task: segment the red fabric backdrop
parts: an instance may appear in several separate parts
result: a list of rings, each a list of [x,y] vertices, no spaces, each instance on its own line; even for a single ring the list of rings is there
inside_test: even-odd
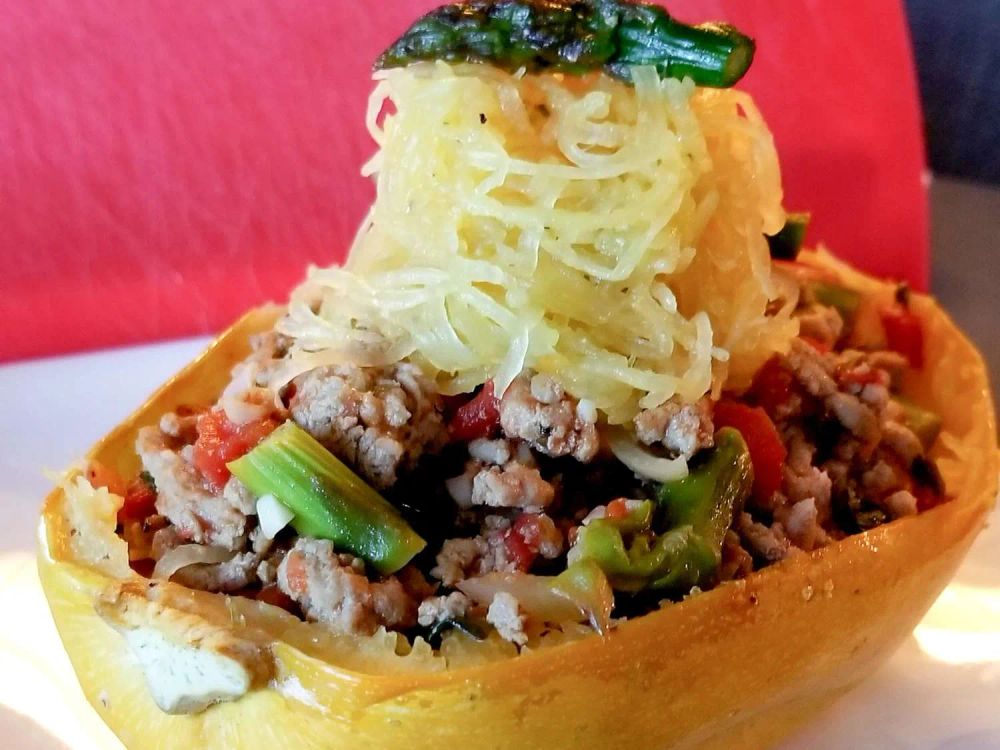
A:
[[[372,148],[362,124],[371,61],[431,0],[298,0],[183,2],[175,0],[6,0],[0,4],[0,273],[0,360],[217,330],[254,302],[283,298],[309,263],[327,264],[340,259],[373,191],[357,170]],[[898,0],[840,3],[805,0],[672,0],[671,10],[685,20],[726,19],[758,38],[758,58],[746,82],[773,127],[784,165],[788,207],[814,212],[812,236],[869,269],[926,284],[927,224],[919,109],[903,11]]]

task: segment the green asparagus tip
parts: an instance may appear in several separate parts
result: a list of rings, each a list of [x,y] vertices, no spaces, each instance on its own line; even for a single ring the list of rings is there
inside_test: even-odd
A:
[[[729,88],[740,80],[753,62],[755,41],[732,26],[716,22],[691,26],[676,21],[659,5],[611,0],[473,0],[439,7],[419,19],[376,60],[376,69],[399,67],[420,61],[473,62],[490,64],[509,71],[524,68],[533,73],[548,70],[576,75],[600,69],[629,83],[633,66],[654,66],[662,77],[681,78],[689,77],[699,86]]]
[[[394,507],[317,441],[290,420],[276,430],[255,448],[241,458],[227,464],[231,472],[257,496],[272,495],[294,513],[293,526],[300,535],[333,541],[337,549],[351,552],[367,560],[382,574],[389,574],[403,567],[425,546],[425,542],[407,523]]]

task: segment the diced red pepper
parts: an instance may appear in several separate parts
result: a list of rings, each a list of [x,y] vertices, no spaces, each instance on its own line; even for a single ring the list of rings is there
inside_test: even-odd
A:
[[[453,440],[460,441],[469,441],[480,438],[490,437],[498,432],[500,424],[499,399],[495,397],[493,382],[487,381],[478,394],[469,401],[457,409],[449,425],[449,431]]]
[[[130,521],[141,521],[156,513],[155,503],[157,498],[157,494],[154,488],[144,477],[140,476],[128,485],[124,495],[124,503],[118,514],[118,524],[124,524]]]
[[[522,513],[505,533],[503,538],[508,556],[515,564],[519,570],[526,571],[530,569],[538,555],[538,546],[541,534],[539,515],[531,513]]]
[[[216,409],[200,414],[197,423],[198,437],[194,445],[194,465],[216,489],[221,489],[229,479],[230,473],[226,464],[242,456],[258,445],[263,439],[279,426],[279,421],[269,417],[239,425],[232,423],[221,410]]]
[[[621,519],[627,517],[629,512],[627,504],[624,499],[619,498],[610,502],[606,507],[606,517],[610,519]]]
[[[763,408],[750,406],[731,400],[723,400],[716,404],[713,418],[716,429],[724,427],[732,427],[739,431],[747,444],[754,470],[753,497],[759,502],[766,502],[782,485],[782,468],[787,457],[787,451],[774,424]]]
[[[776,414],[780,408],[788,404],[797,388],[795,377],[779,355],[774,355],[759,369],[754,378],[750,393],[754,400],[770,414]]]
[[[901,305],[897,305],[880,311],[880,316],[887,338],[888,348],[904,356],[909,362],[911,366],[918,369],[922,368],[924,359],[924,337],[922,324],[918,316]]]

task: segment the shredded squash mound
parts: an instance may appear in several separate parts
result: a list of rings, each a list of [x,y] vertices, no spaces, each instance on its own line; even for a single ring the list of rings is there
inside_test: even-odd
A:
[[[313,269],[278,328],[293,337],[295,370],[347,360],[363,364],[387,364],[408,356],[435,377],[444,393],[467,392],[493,377],[500,392],[525,367],[554,375],[573,396],[590,399],[616,424],[675,395],[688,402],[725,383],[738,389],[773,351],[784,350],[797,329],[787,306],[764,313],[776,296],[764,234],[778,232],[784,221],[779,167],[772,137],[749,96],[739,91],[698,89],[689,81],[661,80],[652,68],[635,68],[633,88],[606,76],[513,75],[485,66],[436,63],[380,72],[369,106],[369,127],[380,149],[364,170],[377,178],[377,196],[343,268]]]

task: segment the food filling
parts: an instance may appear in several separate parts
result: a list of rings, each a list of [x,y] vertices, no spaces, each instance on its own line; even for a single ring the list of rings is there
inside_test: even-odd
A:
[[[380,149],[366,170],[377,178],[378,196],[344,267],[313,270],[274,329],[258,334],[215,403],[189,403],[139,431],[135,447],[143,470],[130,478],[91,464],[90,481],[125,497],[117,522],[135,572],[197,589],[259,599],[339,634],[367,636],[384,627],[438,645],[443,637],[498,638],[526,648],[549,632],[589,626],[598,632],[785,559],[931,508],[947,499],[930,452],[942,420],[906,397],[907,375],[924,366],[924,333],[904,285],[892,299],[863,293],[800,249],[807,217],[784,214],[774,141],[748,95],[729,89],[753,57],[752,42],[728,27],[685,27],[651,6],[595,1],[570,5],[505,2],[449,6],[425,17],[383,56],[368,119]],[[675,57],[692,44],[711,50],[698,62]],[[487,53],[469,40],[499,34]],[[514,33],[546,23],[550,36]],[[567,44],[582,28],[589,31],[583,47]]]

